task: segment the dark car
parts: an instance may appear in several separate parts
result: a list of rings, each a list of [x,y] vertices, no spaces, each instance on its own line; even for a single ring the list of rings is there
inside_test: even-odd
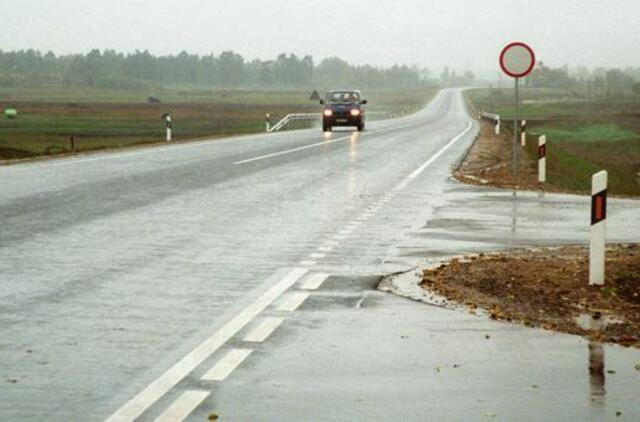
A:
[[[325,99],[319,102],[324,105],[323,116],[323,132],[331,131],[333,127],[340,126],[350,126],[357,127],[358,131],[363,131],[365,127],[365,111],[362,106],[367,104],[367,100],[363,100],[360,91],[354,90],[337,90],[326,93]]]

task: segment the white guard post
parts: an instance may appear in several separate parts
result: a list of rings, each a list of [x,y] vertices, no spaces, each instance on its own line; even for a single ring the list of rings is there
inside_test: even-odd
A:
[[[271,118],[269,113],[266,113],[266,131],[267,133],[271,132],[270,127],[271,129]]]
[[[542,183],[546,182],[546,135],[539,136],[538,145],[538,155],[539,159],[538,166],[538,182]]]
[[[169,142],[172,140],[172,119],[170,115],[168,113],[165,118],[166,128],[166,141]]]
[[[592,193],[591,216],[590,262],[589,277],[589,285],[604,285],[605,277],[605,254],[606,232],[607,194],[608,172],[602,171],[592,176]]]
[[[498,115],[495,124],[495,135],[500,135],[500,129],[501,121],[499,116]]]
[[[526,131],[527,127],[526,120],[522,120],[521,123],[521,146],[524,147],[526,146]]]

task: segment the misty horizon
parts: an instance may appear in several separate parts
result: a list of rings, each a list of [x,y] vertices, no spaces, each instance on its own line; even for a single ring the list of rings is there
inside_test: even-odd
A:
[[[552,67],[585,65],[590,68],[640,66],[640,58],[629,55],[640,32],[634,21],[640,12],[640,4],[632,1],[564,2],[541,1],[525,5],[502,0],[492,0],[484,3],[403,0],[398,2],[373,4],[357,0],[345,4],[335,1],[294,3],[276,0],[267,3],[254,0],[212,3],[198,0],[185,0],[177,7],[168,2],[134,0],[91,3],[69,0],[59,0],[54,7],[41,0],[26,0],[7,9],[0,18],[0,47],[3,51],[34,49],[44,52],[51,51],[58,55],[85,53],[94,48],[129,53],[146,50],[155,55],[176,55],[183,51],[197,55],[218,54],[231,49],[248,59],[268,60],[283,52],[292,53],[300,57],[311,54],[317,62],[329,57],[338,57],[357,65],[369,64],[378,67],[389,67],[395,64],[424,67],[436,72],[446,66],[460,71],[469,69],[479,74],[498,72],[497,57],[502,46],[513,40],[526,41],[536,50],[537,59]]]

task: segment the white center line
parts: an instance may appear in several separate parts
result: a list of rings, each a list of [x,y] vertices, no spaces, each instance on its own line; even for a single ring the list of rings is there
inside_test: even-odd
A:
[[[173,422],[182,421],[186,419],[188,415],[210,395],[210,392],[193,390],[189,390],[185,392],[177,399],[160,415],[154,420],[157,422]]]
[[[209,370],[201,379],[205,381],[223,381],[254,351],[250,349],[232,349]]]
[[[299,151],[317,147],[324,145],[327,145],[353,139],[353,134],[348,136],[342,137],[332,140],[324,141],[289,149],[276,152],[239,161],[232,163],[235,165],[240,165],[275,157]],[[358,135],[361,137],[378,133],[402,129],[410,125],[400,125],[398,126],[390,127],[382,129],[368,131]]]
[[[308,267],[313,266],[317,264],[317,261],[313,260],[304,260],[299,262],[299,265]]]
[[[306,281],[302,286],[303,289],[308,290],[317,290],[324,282],[329,276],[328,274],[322,273],[318,273],[316,274],[315,274]]]
[[[278,318],[270,317],[264,319],[260,324],[247,335],[244,339],[245,342],[256,342],[258,343],[263,342],[267,338],[281,325],[284,320],[283,318]]]
[[[309,293],[303,292],[294,292],[289,295],[286,299],[277,309],[278,311],[287,312],[293,312],[309,297]]]
[[[187,376],[191,372],[244,327],[256,316],[287,290],[309,271],[305,268],[295,268],[282,279],[212,335],[163,374],[126,403],[108,418],[107,422],[124,421],[132,421],[137,418],[160,398]]]

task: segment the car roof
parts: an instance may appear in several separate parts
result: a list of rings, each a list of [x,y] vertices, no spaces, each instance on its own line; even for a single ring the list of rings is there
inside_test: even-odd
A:
[[[360,90],[346,89],[334,89],[336,90],[331,90],[327,92],[329,93],[346,92],[362,94]]]

